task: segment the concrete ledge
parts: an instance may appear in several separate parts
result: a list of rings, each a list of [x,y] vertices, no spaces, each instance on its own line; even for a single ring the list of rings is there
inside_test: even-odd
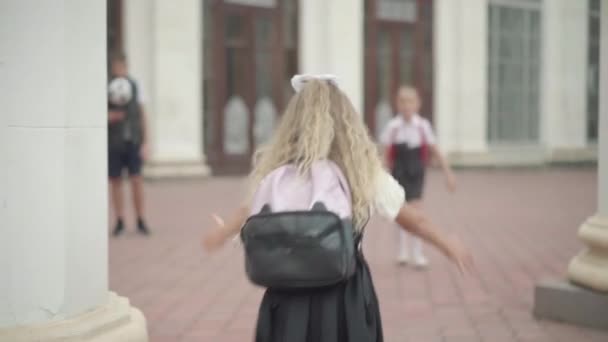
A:
[[[534,146],[509,146],[507,147],[490,147],[487,151],[471,152],[453,152],[449,153],[449,159],[452,165],[460,167],[475,167],[504,166],[518,166],[543,165],[546,161],[546,150],[540,147]]]
[[[608,295],[583,288],[572,284],[564,280],[546,280],[539,283],[535,288],[534,311],[534,315],[539,318],[560,321],[598,329],[608,330]]]
[[[550,151],[549,161],[553,163],[588,163],[597,161],[597,147],[593,146],[590,146],[585,148],[556,148]]]
[[[107,304],[92,311],[67,319],[38,325],[13,327],[0,330],[0,341],[21,342],[37,342],[41,341],[48,342],[148,342],[146,319],[139,310],[131,306],[127,298],[118,296],[114,293],[109,293]]]
[[[186,178],[197,178],[206,177],[211,174],[210,168],[203,162],[168,162],[164,163],[160,162],[154,162],[156,163],[151,163],[145,166],[143,172],[144,177],[148,179],[163,179]]]
[[[597,162],[597,148],[592,146],[583,148],[559,148],[549,149],[539,146],[492,146],[485,151],[471,152],[457,152],[453,151],[448,154],[448,158],[451,164],[458,167],[499,167],[538,166],[550,164],[587,164]]]

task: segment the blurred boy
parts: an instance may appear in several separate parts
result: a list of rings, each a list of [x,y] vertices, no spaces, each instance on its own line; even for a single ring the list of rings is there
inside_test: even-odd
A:
[[[124,214],[123,205],[122,176],[123,170],[128,169],[134,205],[137,217],[137,231],[145,235],[149,235],[149,229],[145,223],[143,210],[144,206],[143,199],[143,180],[141,174],[142,165],[147,156],[147,141],[146,116],[143,106],[141,92],[136,83],[128,74],[125,54],[115,54],[111,56],[110,65],[111,71],[110,80],[119,77],[127,78],[131,85],[132,95],[130,99],[125,105],[117,106],[109,103],[108,112],[108,160],[111,197],[116,219],[113,235],[118,236],[124,231]]]

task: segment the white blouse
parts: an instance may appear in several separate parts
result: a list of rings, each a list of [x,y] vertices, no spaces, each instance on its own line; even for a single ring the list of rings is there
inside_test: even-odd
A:
[[[378,175],[376,181],[376,193],[374,201],[374,209],[383,217],[392,221],[396,219],[400,209],[405,203],[405,192],[403,188],[386,170],[382,170]]]
[[[430,122],[425,118],[417,114],[415,114],[409,122],[405,120],[402,115],[398,115],[391,119],[388,124],[384,127],[380,137],[380,143],[385,146],[397,143],[405,143],[411,148],[419,147],[423,141],[423,137],[426,144],[431,145],[435,145],[436,139]]]
[[[383,169],[377,173],[375,184],[375,197],[373,203],[373,210],[383,217],[391,221],[395,220],[401,207],[405,204],[405,191],[401,185],[393,178],[393,176],[384,169]]]

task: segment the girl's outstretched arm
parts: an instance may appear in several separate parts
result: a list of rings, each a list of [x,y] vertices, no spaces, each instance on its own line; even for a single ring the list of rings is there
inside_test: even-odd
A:
[[[443,154],[436,145],[430,145],[429,147],[433,157],[437,160],[443,173],[445,177],[447,186],[449,191],[453,192],[456,188],[456,183],[454,175],[449,164]]]
[[[249,215],[249,208],[246,206],[242,206],[231,215],[230,219],[225,222],[222,218],[215,214],[211,215],[215,222],[216,226],[206,231],[203,236],[202,244],[205,250],[212,252],[222,247],[227,240],[238,233]]]
[[[449,238],[443,234],[419,211],[415,208],[404,204],[400,209],[395,221],[404,229],[422,238],[437,248],[458,266],[459,270],[463,273],[473,273],[474,269],[474,264],[473,259],[468,250],[461,241],[455,238]]]

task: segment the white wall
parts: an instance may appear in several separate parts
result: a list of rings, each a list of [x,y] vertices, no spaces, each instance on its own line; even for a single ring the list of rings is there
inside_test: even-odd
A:
[[[437,133],[442,148],[448,152],[474,153],[486,151],[487,111],[486,95],[487,91],[487,0],[435,0],[434,5],[435,24],[434,31],[435,67],[434,112]]]
[[[2,87],[2,145],[0,165],[5,183],[0,194],[0,276],[0,327],[38,323],[79,314],[103,304],[107,294],[107,136],[105,3],[93,0],[6,0],[0,2],[0,81]]]
[[[586,146],[586,124],[587,120],[586,97],[587,85],[588,1],[554,0],[547,0],[543,2],[542,19],[543,23],[542,40],[543,44],[542,48],[541,115],[541,140],[549,148],[580,148]]]
[[[300,1],[299,36],[299,48],[300,72],[317,74],[322,73],[332,73],[338,75],[342,88],[349,97],[357,110],[361,112],[363,108],[364,76],[364,58],[363,54],[364,32],[363,0],[307,0]]]

